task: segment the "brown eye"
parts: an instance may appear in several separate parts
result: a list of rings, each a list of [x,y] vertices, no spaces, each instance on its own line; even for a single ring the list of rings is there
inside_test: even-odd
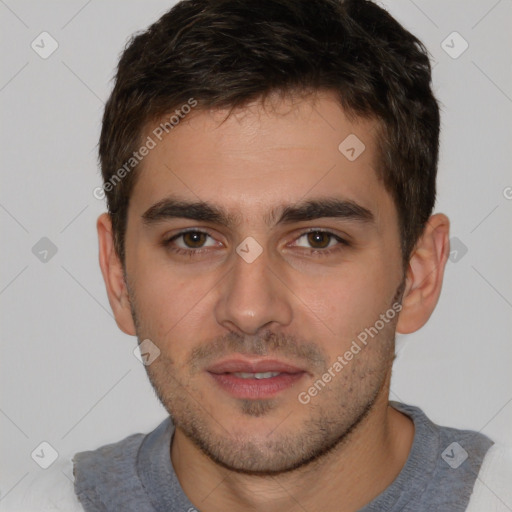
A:
[[[320,231],[314,231],[307,234],[307,240],[311,247],[317,249],[322,249],[328,247],[331,241],[332,237],[329,233]]]
[[[213,250],[218,254],[223,245],[207,232],[195,229],[188,229],[190,230],[180,232],[168,239],[162,241],[163,247],[168,251],[181,257],[184,256],[188,258],[205,258],[213,255]]]
[[[348,247],[350,244],[336,234],[326,230],[316,229],[312,229],[298,237],[293,245],[304,249],[308,249],[318,256],[330,254],[344,247]]]
[[[184,243],[187,248],[198,248],[202,247],[205,243],[208,235],[206,233],[195,231],[190,231],[181,235]]]

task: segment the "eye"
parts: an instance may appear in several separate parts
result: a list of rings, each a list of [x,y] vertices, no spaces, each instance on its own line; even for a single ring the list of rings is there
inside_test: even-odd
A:
[[[192,251],[195,249],[202,249],[208,247],[212,247],[216,245],[215,241],[207,232],[196,230],[190,230],[186,231],[183,231],[173,236],[164,242],[164,245],[176,250]]]
[[[340,237],[331,232],[315,229],[303,234],[296,239],[295,246],[316,250],[316,251],[329,252],[324,250],[341,244],[344,245],[348,245],[348,243]]]

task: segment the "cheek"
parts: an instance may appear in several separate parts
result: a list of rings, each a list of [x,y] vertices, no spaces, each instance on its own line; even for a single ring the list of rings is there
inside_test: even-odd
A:
[[[333,349],[339,350],[340,346],[348,343],[362,331],[373,324],[391,305],[390,301],[394,291],[395,282],[392,278],[392,273],[384,271],[384,266],[376,262],[352,266],[346,270],[340,267],[339,272],[331,272],[327,275],[317,277],[313,280],[296,284],[301,302],[295,302],[299,308],[304,319],[301,323],[305,326],[315,326],[316,332],[310,333],[318,339],[321,333],[325,333],[326,339],[330,339]]]
[[[150,260],[142,261],[138,259],[136,269],[130,276],[133,289],[135,293],[137,315],[142,333],[149,337],[153,337],[161,343],[167,340],[181,337],[184,331],[188,332],[204,324],[199,320],[204,314],[204,310],[208,305],[208,294],[215,286],[218,281],[213,275],[206,274],[196,275],[179,272],[172,268]]]

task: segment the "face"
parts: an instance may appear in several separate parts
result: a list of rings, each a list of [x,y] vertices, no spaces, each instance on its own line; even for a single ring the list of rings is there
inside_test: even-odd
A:
[[[146,369],[153,385],[181,433],[218,463],[239,471],[273,472],[295,468],[317,457],[344,438],[345,434],[365,416],[386,387],[394,352],[394,335],[403,276],[397,214],[393,201],[376,174],[375,122],[349,121],[334,96],[326,93],[299,99],[275,99],[265,105],[257,102],[240,111],[196,111],[180,122],[144,159],[130,201],[126,237],[126,279],[138,340],[150,339],[161,353]],[[354,145],[354,134],[365,147]],[[350,136],[348,147],[339,144]]]

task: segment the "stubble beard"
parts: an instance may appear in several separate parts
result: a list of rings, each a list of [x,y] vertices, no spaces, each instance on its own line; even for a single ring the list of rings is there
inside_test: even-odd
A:
[[[318,464],[327,456],[343,446],[357,428],[371,413],[380,396],[388,393],[389,381],[394,355],[396,318],[388,324],[309,404],[300,406],[299,413],[302,418],[292,424],[294,412],[277,414],[280,402],[275,398],[260,400],[238,399],[233,413],[249,419],[266,418],[272,415],[280,417],[275,429],[255,440],[245,432],[227,429],[213,407],[209,407],[200,388],[195,385],[193,376],[201,373],[194,363],[234,352],[256,355],[294,355],[308,361],[315,361],[315,368],[323,367],[323,371],[315,371],[314,382],[327,370],[329,364],[317,344],[311,343],[298,345],[294,340],[273,334],[248,341],[237,336],[226,336],[198,349],[185,366],[189,371],[187,377],[164,351],[152,364],[145,367],[149,378],[157,396],[170,415],[175,426],[198,448],[213,461],[228,470],[244,474],[275,475]],[[139,341],[151,336],[140,321],[134,298],[131,297],[132,311]],[[400,287],[395,298],[401,297]]]
[[[174,425],[214,462],[232,471],[249,474],[274,475],[311,464],[343,445],[370,413],[379,396],[387,391],[386,386],[393,357],[394,331],[391,338],[371,341],[389,349],[382,351],[370,366],[364,360],[353,360],[308,405],[300,405],[299,414],[304,418],[293,424],[293,418],[297,412],[279,414],[279,402],[274,398],[261,400],[238,399],[233,415],[239,414],[245,418],[262,419],[272,416],[281,418],[282,424],[276,419],[275,429],[265,436],[260,435],[255,439],[241,431],[229,431],[223,424],[223,418],[215,414],[215,409],[206,404],[200,389],[180,378],[174,363],[163,354],[146,369],[148,376],[157,396],[172,418]]]

